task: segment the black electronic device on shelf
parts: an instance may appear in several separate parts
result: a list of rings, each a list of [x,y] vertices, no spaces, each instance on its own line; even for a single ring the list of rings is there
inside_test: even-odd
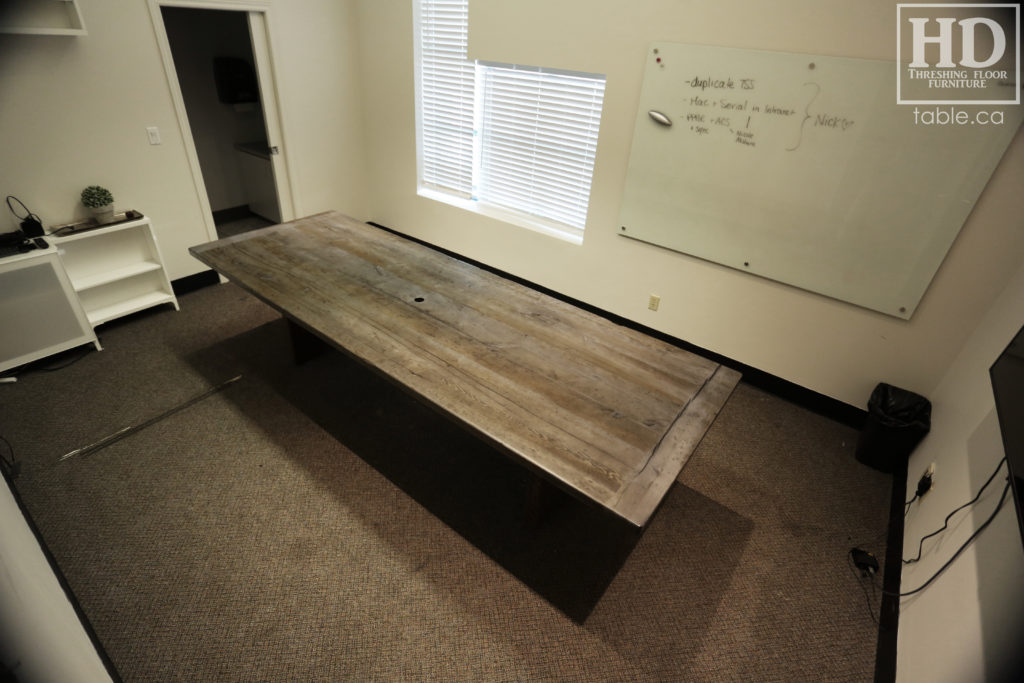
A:
[[[44,233],[42,223],[38,216],[30,211],[21,200],[9,194],[6,198],[6,203],[11,212],[20,220],[20,229],[25,238],[41,237]],[[12,201],[19,206],[24,215],[20,215],[18,210],[12,205]]]
[[[0,234],[0,247],[9,248],[18,246],[25,242],[26,238],[24,232],[19,229],[14,231]]]
[[[1015,505],[1023,543],[1024,541],[1024,328],[1022,328],[990,368],[990,374]]]
[[[16,230],[0,234],[0,258],[28,252],[38,248],[47,248],[38,244],[44,232],[40,218],[30,211],[20,200],[13,196],[6,196],[6,204],[11,211],[20,221],[20,227]],[[16,209],[12,202],[16,203],[19,209]],[[19,214],[19,210],[24,214]]]

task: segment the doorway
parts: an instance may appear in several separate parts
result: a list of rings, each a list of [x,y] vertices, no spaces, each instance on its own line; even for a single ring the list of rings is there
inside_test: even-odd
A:
[[[254,12],[161,5],[160,11],[201,178],[217,237],[224,237],[282,222],[285,218],[279,191],[279,180],[275,167],[277,148],[271,141],[265,104],[273,107],[273,101],[261,89],[263,79],[254,50],[255,41],[266,36],[254,36],[253,27],[262,28],[262,23],[254,23],[254,14],[262,22],[262,15]]]

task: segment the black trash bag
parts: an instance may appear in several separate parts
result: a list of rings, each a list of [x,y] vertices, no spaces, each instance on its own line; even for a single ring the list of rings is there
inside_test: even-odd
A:
[[[882,472],[891,473],[904,464],[912,451],[930,430],[931,404],[929,400],[913,392],[880,382],[873,391],[868,401],[868,416],[858,442],[856,456],[858,461]]]

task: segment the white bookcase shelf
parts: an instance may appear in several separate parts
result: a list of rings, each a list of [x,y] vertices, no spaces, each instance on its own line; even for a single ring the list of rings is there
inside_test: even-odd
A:
[[[86,35],[87,33],[77,0],[0,0],[0,33],[43,35]]]
[[[87,314],[90,324],[95,327],[105,322],[158,305],[166,303],[175,303],[173,296],[158,292],[150,292],[88,311]]]
[[[99,273],[76,280],[71,280],[75,290],[79,292],[137,275],[161,269],[162,265],[158,262],[144,261],[127,265],[107,272]]]
[[[57,254],[57,250],[52,247],[0,259],[0,367],[0,372],[88,343],[100,349],[100,345]]]
[[[94,327],[120,317],[162,304],[172,304],[177,311],[179,307],[168,278],[149,218],[144,217],[105,227],[82,231],[65,236],[50,238],[57,247],[72,286],[82,304],[90,325]]]

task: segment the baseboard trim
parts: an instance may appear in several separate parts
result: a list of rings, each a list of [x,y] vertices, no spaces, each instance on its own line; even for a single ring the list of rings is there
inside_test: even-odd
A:
[[[220,280],[218,274],[212,270],[207,270],[192,275],[183,277],[172,281],[171,283],[173,291],[176,296],[181,296],[188,293],[210,285],[217,284]]]
[[[407,239],[525,286],[600,316],[615,323],[643,333],[738,371],[743,375],[743,381],[805,408],[858,430],[862,428],[867,416],[866,410],[857,408],[761,370],[739,362],[686,341],[568,296],[457,253],[411,236],[374,221],[367,221],[370,225]]]
[[[879,626],[875,662],[875,683],[893,683],[896,678],[899,612],[900,604],[899,594],[901,589],[902,559],[904,528],[905,495],[908,469],[906,459],[901,465],[896,467],[893,475],[889,523],[883,577],[883,592],[880,609]]]

